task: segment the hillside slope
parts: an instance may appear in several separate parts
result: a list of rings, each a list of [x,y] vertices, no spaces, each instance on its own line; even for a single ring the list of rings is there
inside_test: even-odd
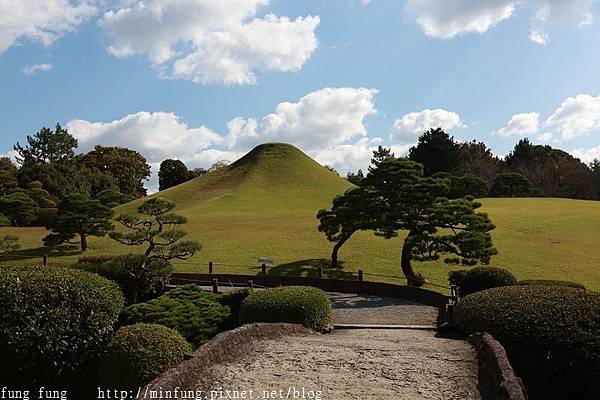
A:
[[[331,245],[317,229],[318,222],[315,216],[319,208],[330,207],[332,198],[352,186],[292,146],[271,143],[259,146],[226,169],[203,176],[155,195],[167,198],[177,203],[176,211],[187,217],[189,222],[184,228],[191,238],[200,242],[204,248],[193,259],[173,262],[180,271],[206,271],[208,261],[215,261],[215,271],[256,274],[257,257],[273,258],[276,262],[270,273],[282,275],[317,275],[317,266],[330,256]],[[499,253],[491,264],[509,269],[519,278],[568,279],[581,282],[594,289],[600,290],[600,237],[597,233],[600,225],[600,202],[547,198],[522,199],[482,199],[483,207],[497,227],[492,236]],[[365,272],[365,279],[395,282],[404,282],[398,265],[403,235],[387,241],[368,232],[360,232],[352,237],[340,252],[341,269],[327,272],[330,277],[348,278],[362,268]],[[23,248],[2,263],[37,263],[46,251],[41,240],[46,233],[43,228],[0,228],[0,234],[11,233],[22,237]],[[436,284],[445,285],[449,268],[442,263],[415,263],[415,268]],[[107,238],[92,238],[90,254],[125,253],[135,249],[119,245]],[[62,264],[73,262],[79,255],[79,251],[60,249],[51,253],[51,263]],[[142,199],[117,208],[116,213],[135,211]]]
[[[154,195],[174,201],[178,206],[178,212],[186,212],[192,215],[211,213],[260,213],[271,214],[277,212],[309,212],[314,215],[319,208],[330,206],[333,197],[344,192],[353,185],[322,166],[292,145],[277,143],[267,143],[258,146],[228,167],[202,176]],[[118,212],[133,211],[143,200],[138,200],[115,209]]]

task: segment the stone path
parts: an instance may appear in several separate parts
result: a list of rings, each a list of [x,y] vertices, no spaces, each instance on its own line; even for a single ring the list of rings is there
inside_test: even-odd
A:
[[[232,363],[213,365],[210,375],[215,377],[212,388],[227,390],[254,390],[252,398],[291,399],[296,398],[342,400],[354,399],[441,400],[479,400],[477,359],[474,350],[465,341],[436,338],[434,332],[419,330],[382,329],[339,329],[330,334],[283,337],[279,339],[259,341],[241,358]],[[437,317],[436,308],[396,299],[336,293],[330,293],[334,310],[334,324],[395,325],[434,325]],[[305,397],[293,397],[303,392]]]
[[[211,387],[227,390],[253,390],[256,398],[264,398],[264,392],[278,391],[278,398],[295,398],[286,396],[287,392],[303,391],[314,395],[306,398],[338,400],[365,399],[379,400],[386,399],[409,400],[425,399],[438,400],[462,400],[479,399],[476,355],[470,346],[464,341],[434,338],[434,332],[405,330],[362,330],[341,330],[328,334],[285,337],[277,340],[260,341],[242,358],[233,363],[214,366],[211,375],[218,377]]]
[[[438,314],[438,309],[434,307],[428,306],[402,299],[371,296],[366,296],[354,294],[336,293],[329,293],[334,311],[333,324],[382,325],[435,325]]]

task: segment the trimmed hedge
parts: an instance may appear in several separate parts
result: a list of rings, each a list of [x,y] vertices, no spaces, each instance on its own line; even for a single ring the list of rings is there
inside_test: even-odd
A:
[[[228,291],[219,296],[218,299],[219,302],[224,305],[229,306],[232,313],[239,313],[241,306],[243,302],[247,297],[253,293],[252,289],[246,288]]]
[[[129,390],[143,386],[151,381],[165,371],[177,365],[183,361],[186,354],[192,351],[190,344],[176,331],[161,325],[140,323],[123,327],[118,330],[108,347],[102,370],[103,384],[117,388]]]
[[[67,374],[82,365],[100,357],[113,332],[113,326],[123,306],[123,299],[119,286],[97,275],[68,268],[55,267],[49,268],[30,266],[16,266],[14,267],[0,267],[0,361],[0,376],[9,378],[12,383],[51,382],[55,383],[60,372]]]
[[[600,392],[600,311],[600,294],[567,287],[530,285],[505,287],[486,290],[468,296],[459,301],[454,312],[454,323],[466,333],[488,332],[505,347],[511,363],[524,382],[532,398],[549,399],[597,399]]]
[[[459,287],[459,292],[461,297],[483,290],[498,287],[516,285],[517,280],[510,272],[500,268],[490,267],[477,267],[469,270],[465,273]]]
[[[537,279],[533,280],[523,280],[518,282],[518,284],[523,286],[532,285],[554,286],[569,287],[586,290],[585,286],[579,283],[571,281],[555,280],[544,280]]]
[[[240,311],[242,323],[261,322],[283,322],[301,324],[307,327],[321,332],[329,330],[332,324],[332,307],[329,298],[325,292],[317,288],[302,286],[288,286],[257,291],[246,298],[243,303]]]
[[[197,285],[184,285],[168,292],[161,296],[146,303],[135,304],[125,308],[120,318],[121,325],[128,325],[138,323],[153,323],[163,325],[176,330],[196,347],[201,345],[230,326],[231,320],[231,313],[229,307],[221,304],[217,301],[218,296],[204,291]]]

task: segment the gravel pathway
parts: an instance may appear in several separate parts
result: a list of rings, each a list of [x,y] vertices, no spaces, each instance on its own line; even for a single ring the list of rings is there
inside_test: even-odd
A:
[[[354,294],[336,293],[328,293],[330,297],[334,311],[333,324],[358,324],[389,325],[435,325],[438,314],[438,309],[434,307],[428,306],[402,299],[372,296],[366,296]]]
[[[276,340],[267,340],[259,342],[250,349],[246,356],[229,364],[214,365],[210,375],[217,377],[211,388],[227,390],[254,390],[253,398],[303,398],[339,400],[358,399],[383,399],[414,400],[418,399],[461,400],[480,399],[477,387],[477,362],[475,353],[465,341],[435,338],[433,332],[408,330],[340,330],[330,334],[286,337]],[[294,397],[294,393],[300,393],[304,390],[305,397]],[[270,394],[265,397],[265,390]]]

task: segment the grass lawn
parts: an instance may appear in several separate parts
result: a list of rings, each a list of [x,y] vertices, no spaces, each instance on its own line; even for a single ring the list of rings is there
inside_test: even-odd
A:
[[[318,209],[329,206],[333,196],[351,186],[291,146],[271,145],[251,153],[237,162],[228,170],[211,174],[163,192],[161,196],[175,201],[178,205],[177,211],[189,218],[189,223],[185,226],[190,238],[201,242],[203,250],[191,259],[174,263],[179,271],[207,271],[208,261],[215,261],[215,272],[256,274],[260,270],[246,266],[258,266],[257,257],[274,258],[275,264],[270,270],[270,274],[316,276],[318,264],[330,257],[331,245],[317,229],[318,222],[315,216]],[[508,269],[520,279],[565,279],[581,282],[591,289],[600,290],[600,237],[597,233],[600,226],[600,202],[559,199],[532,198],[528,199],[482,199],[483,207],[497,227],[492,235],[499,254],[493,258],[492,265]],[[329,277],[347,278],[360,269],[365,270],[365,280],[405,283],[398,265],[403,236],[389,240],[377,237],[369,232],[361,232],[352,237],[340,252],[341,268],[326,271]],[[42,228],[0,228],[1,234],[12,233],[22,238],[23,249],[5,259],[2,263],[39,263],[47,249],[43,248],[41,239],[47,232]],[[415,269],[420,271],[434,284],[447,285],[448,265],[432,263],[415,263]],[[136,249],[122,246],[107,238],[91,238],[89,254],[116,254],[130,252]],[[50,252],[51,264],[69,264],[81,255],[77,250],[64,247]],[[117,212],[134,211],[139,201],[118,208]]]

